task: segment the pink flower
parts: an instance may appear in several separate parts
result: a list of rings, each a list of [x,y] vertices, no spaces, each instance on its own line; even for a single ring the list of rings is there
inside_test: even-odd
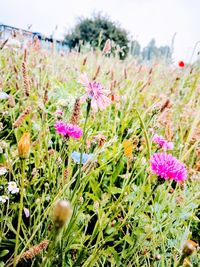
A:
[[[68,123],[67,125],[66,123],[66,132],[67,132],[66,134],[71,137],[78,139],[82,136],[83,132],[81,128],[78,126],[77,125]]]
[[[160,177],[166,179],[173,179],[178,182],[182,181],[187,179],[187,171],[184,164],[182,163],[175,157],[170,154],[164,152],[162,153],[155,153],[151,156],[150,160],[152,171]]]
[[[55,127],[55,128],[57,132],[57,133],[61,134],[66,135],[66,123],[65,123],[61,121],[57,121],[54,127]]]
[[[153,142],[157,144],[165,150],[172,150],[173,148],[174,147],[173,142],[169,142],[163,138],[163,137],[156,134],[155,134],[152,140]]]
[[[78,126],[73,124],[62,122],[64,121],[57,121],[54,127],[55,127],[55,128],[57,132],[57,133],[62,134],[65,136],[73,137],[74,138],[78,139],[82,136],[83,132],[81,128]]]
[[[87,98],[90,98],[91,100],[91,106],[94,112],[97,112],[99,107],[100,110],[104,110],[109,104],[110,106],[111,100],[105,95],[109,93],[109,91],[104,89],[103,88],[101,84],[95,81],[89,81],[86,74],[82,74],[79,82],[85,87],[86,93],[80,98],[81,102],[85,102]]]

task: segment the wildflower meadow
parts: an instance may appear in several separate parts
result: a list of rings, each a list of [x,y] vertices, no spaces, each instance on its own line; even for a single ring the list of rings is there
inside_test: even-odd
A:
[[[60,52],[31,45],[25,49],[5,46],[0,49],[0,212],[0,267],[6,266],[79,267],[104,267],[158,266],[162,267],[179,266],[199,266],[200,260],[199,248],[200,236],[200,63],[188,64],[182,61],[178,63],[170,63],[160,59],[147,63],[141,62],[130,56],[122,61],[117,56],[109,55],[109,47],[102,50],[86,50],[67,52]]]

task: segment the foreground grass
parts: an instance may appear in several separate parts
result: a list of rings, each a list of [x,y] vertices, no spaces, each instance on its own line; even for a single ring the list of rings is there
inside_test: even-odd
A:
[[[30,48],[26,56],[22,50],[2,49],[1,53],[0,88],[9,95],[8,99],[0,100],[1,132],[0,130],[1,146],[0,163],[2,168],[6,168],[7,172],[0,176],[0,195],[5,195],[9,198],[5,203],[1,203],[0,240],[0,266],[12,266],[16,242],[17,224],[19,216],[21,192],[13,194],[7,192],[8,181],[15,181],[21,191],[21,180],[24,173],[24,185],[23,210],[28,208],[29,216],[23,212],[19,232],[18,260],[22,256],[17,266],[159,266],[179,266],[183,245],[189,238],[199,244],[199,203],[200,197],[199,172],[200,168],[199,155],[200,88],[199,65],[189,66],[183,69],[177,69],[162,62],[156,62],[151,66],[141,65],[131,59],[122,62],[115,58],[104,57],[100,52],[78,53],[74,52],[66,55],[61,55],[51,51],[35,51]],[[104,111],[89,114],[86,127],[86,140],[64,139],[55,132],[54,124],[60,118],[68,123],[71,116],[75,99],[83,94],[84,90],[78,81],[81,73],[86,73],[90,79],[94,78],[111,91],[112,104]],[[186,164],[189,178],[185,184],[177,184],[169,179],[152,192],[156,178],[150,170],[149,158],[158,148],[151,142],[154,134],[164,135],[166,139],[174,142],[174,148],[171,153]],[[58,199],[65,199],[71,202],[73,214],[67,225],[57,232],[52,222],[52,211]],[[17,152],[17,145],[24,132],[29,132],[31,137],[31,154],[24,162],[24,172]],[[82,144],[85,153],[94,153],[91,161],[80,169],[70,156],[73,151],[81,151]],[[78,124],[83,128],[86,116],[86,103],[81,105],[81,114]],[[194,252],[190,258],[191,266],[197,266],[200,259],[198,253]],[[26,115],[19,121],[15,122],[26,109]],[[128,141],[130,148],[124,149]],[[24,253],[27,249],[30,253]],[[79,183],[77,188],[77,178]]]

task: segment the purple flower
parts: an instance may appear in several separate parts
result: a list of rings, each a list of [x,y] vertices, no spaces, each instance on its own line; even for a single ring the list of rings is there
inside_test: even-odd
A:
[[[73,124],[62,122],[64,121],[57,121],[54,127],[55,127],[55,128],[57,132],[58,133],[63,135],[66,136],[72,137],[78,139],[82,136],[83,132],[82,129],[78,126]]]
[[[109,104],[110,106],[111,101],[106,95],[108,92],[108,90],[103,89],[102,85],[99,83],[95,81],[89,81],[89,80],[86,74],[82,74],[79,82],[85,87],[86,93],[80,98],[81,102],[85,102],[87,98],[90,98],[91,100],[91,106],[94,112],[96,112],[99,110],[97,109],[104,110]]]
[[[172,150],[173,148],[174,147],[173,142],[169,142],[163,138],[163,137],[156,134],[155,134],[152,140],[153,142],[157,144],[165,150]]]
[[[183,181],[187,179],[187,171],[184,164],[182,163],[175,157],[170,154],[164,152],[162,153],[155,153],[151,156],[150,160],[152,171],[160,177],[166,179],[172,179],[178,182]]]

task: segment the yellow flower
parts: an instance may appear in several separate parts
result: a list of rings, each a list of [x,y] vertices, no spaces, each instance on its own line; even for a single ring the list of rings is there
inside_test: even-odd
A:
[[[30,133],[24,133],[19,141],[18,146],[18,153],[20,158],[27,158],[29,156],[30,146]]]
[[[132,156],[133,146],[132,142],[129,140],[124,140],[123,144],[124,146],[124,153],[125,157],[129,157],[128,158]]]

